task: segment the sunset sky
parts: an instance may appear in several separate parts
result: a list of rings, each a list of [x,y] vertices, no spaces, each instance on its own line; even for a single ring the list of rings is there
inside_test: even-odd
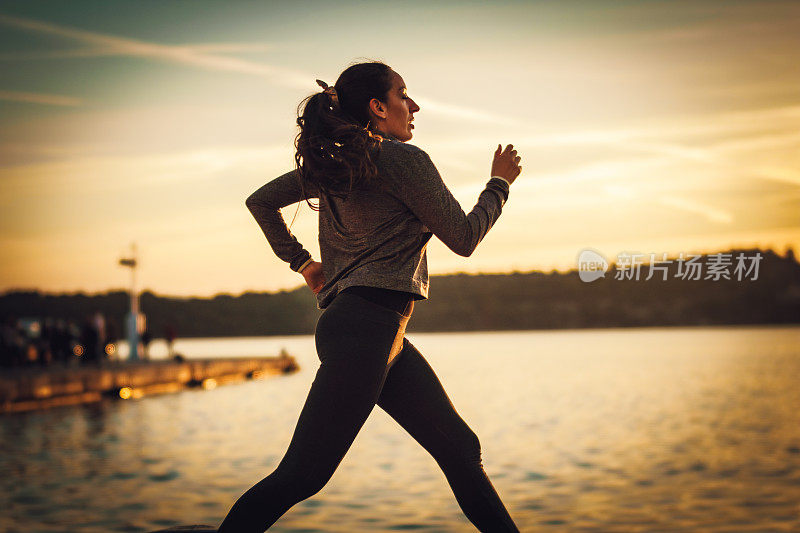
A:
[[[130,273],[116,264],[135,241],[140,252],[140,287],[166,295],[207,295],[296,288],[304,280],[276,257],[243,202],[253,190],[292,167],[296,106],[317,87],[315,77],[333,84],[343,68],[360,59],[382,59],[400,73],[420,108],[412,143],[427,151],[467,213],[489,176],[492,154],[498,143],[514,143],[522,157],[523,172],[514,184],[499,221],[470,258],[459,257],[434,238],[428,248],[429,272],[502,272],[574,268],[580,250],[593,247],[612,259],[621,252],[666,253],[717,251],[735,246],[800,247],[800,2],[738,1],[357,2],[208,2],[0,1],[0,290],[37,289],[49,292],[98,291],[127,288]],[[291,230],[318,260],[317,213],[301,204]],[[298,207],[282,210],[288,224]]]

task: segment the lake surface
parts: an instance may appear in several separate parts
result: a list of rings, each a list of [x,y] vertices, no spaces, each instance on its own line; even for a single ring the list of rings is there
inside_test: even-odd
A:
[[[437,372],[457,410],[481,438],[484,467],[522,531],[800,531],[800,327],[719,327],[477,333],[407,334]],[[292,435],[298,415],[318,365],[312,336],[178,340],[176,350],[190,357],[275,355],[284,347],[299,360],[301,371],[292,375],[173,394],[0,417],[0,532],[141,532],[181,524],[218,524],[237,497],[276,467]],[[345,532],[415,530],[448,532],[475,531],[458,507],[435,461],[380,408],[375,409],[329,484],[320,493],[292,508],[270,531],[326,531]],[[153,352],[163,355],[164,346],[154,342]]]

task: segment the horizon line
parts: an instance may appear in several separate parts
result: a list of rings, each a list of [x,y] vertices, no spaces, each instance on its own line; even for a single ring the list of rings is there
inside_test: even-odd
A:
[[[159,298],[184,299],[211,299],[225,296],[238,298],[246,294],[279,294],[283,292],[292,292],[307,287],[301,283],[293,288],[286,288],[270,291],[244,290],[237,294],[230,292],[217,292],[212,295],[192,295],[184,296],[159,293],[152,289],[145,288],[138,291],[139,296],[148,293]],[[93,297],[107,295],[118,292],[129,293],[129,289],[119,288],[109,288],[99,291],[92,292],[81,289],[56,292],[50,292],[34,288],[10,288],[0,292],[0,298],[13,294],[28,293],[36,293],[42,296],[86,296]],[[545,274],[557,273],[563,275],[578,272],[578,267],[567,269],[552,268],[547,270],[539,269],[521,270],[517,269],[501,272],[473,272],[459,271],[441,274],[431,274],[429,278],[434,278],[463,275],[470,276],[482,276],[528,274],[540,273]],[[771,253],[784,260],[792,256],[795,263],[800,265],[800,260],[795,252],[793,245],[788,245],[783,255],[773,247],[736,247],[710,253],[698,253],[697,255],[706,256],[739,251],[751,251],[756,250],[766,254]],[[667,261],[676,260],[677,256],[667,255]],[[609,270],[616,267],[616,262],[609,262]],[[643,262],[641,266],[646,266],[650,262]],[[664,259],[656,261],[660,263]]]

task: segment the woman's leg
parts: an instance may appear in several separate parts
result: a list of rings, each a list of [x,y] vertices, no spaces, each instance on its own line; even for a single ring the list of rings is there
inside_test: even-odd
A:
[[[364,300],[340,294],[329,306],[318,321],[315,335],[317,350],[321,363],[309,392],[287,451],[276,469],[250,489],[237,500],[219,528],[219,533],[261,533],[279,519],[289,508],[321,490],[331,477],[374,407],[387,374],[387,362],[393,345],[398,350],[405,329],[386,316],[376,319],[375,308],[380,309],[375,303],[368,310],[362,306]]]
[[[461,508],[469,520],[482,532],[519,532],[482,467],[480,444],[477,436],[457,413],[433,370],[421,354],[408,340],[404,338],[402,351],[388,374],[378,400],[378,405],[397,421],[410,435],[430,453],[440,466]]]

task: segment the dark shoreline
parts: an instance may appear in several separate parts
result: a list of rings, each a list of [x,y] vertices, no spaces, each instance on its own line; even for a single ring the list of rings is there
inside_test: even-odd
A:
[[[678,276],[676,263],[670,265],[668,279],[615,279],[619,273],[613,265],[604,277],[591,282],[580,281],[579,272],[516,272],[504,274],[455,274],[430,277],[429,299],[417,301],[408,332],[498,331],[637,327],[800,324],[800,264],[790,249],[783,257],[770,250],[726,250],[734,258],[739,252],[751,257],[761,253],[757,280],[754,275],[740,281],[730,268],[730,279],[684,279]],[[245,292],[239,295],[221,294],[211,297],[173,297],[146,291],[141,294],[140,304],[152,336],[161,339],[167,325],[174,325],[178,338],[312,335],[322,310],[317,309],[315,297],[307,287],[301,286],[290,291],[268,292]],[[0,315],[9,319],[49,317],[73,321],[100,311],[114,325],[118,337],[122,332],[122,319],[129,307],[129,295],[122,290],[96,294],[48,294],[35,291],[16,291],[0,294]]]

